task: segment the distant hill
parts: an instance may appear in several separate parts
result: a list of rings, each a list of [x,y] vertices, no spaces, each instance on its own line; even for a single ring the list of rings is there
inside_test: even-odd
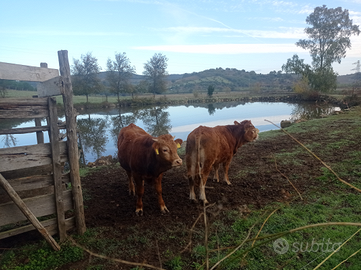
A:
[[[218,68],[214,69],[210,69],[199,72],[180,74],[169,74],[166,79],[168,83],[169,92],[178,93],[192,93],[196,91],[201,92],[207,92],[208,86],[212,85],[215,87],[215,91],[249,91],[249,90],[262,92],[287,91],[291,91],[294,83],[298,80],[299,76],[292,74],[286,74],[274,71],[267,74],[258,74],[253,71],[238,70],[233,68]],[[337,76],[337,84],[342,87],[351,85],[354,80],[353,78],[355,74]],[[134,85],[145,79],[144,75],[133,74],[130,82]],[[106,80],[106,72],[102,72],[98,75],[102,80]]]
[[[342,75],[337,77],[337,82],[338,86],[348,86],[352,85],[355,81],[355,75],[357,74],[349,74],[345,75]]]
[[[195,91],[203,92],[208,90],[208,86],[213,85],[216,91],[247,91],[251,89],[253,90],[270,91],[280,90],[287,91],[291,90],[293,82],[297,80],[297,76],[289,74],[282,74],[279,72],[272,72],[268,74],[258,74],[253,71],[248,72],[244,70],[216,68],[197,72],[181,74],[171,74],[167,76],[168,88],[170,92],[181,93],[191,93]],[[145,79],[143,75],[134,74],[131,80],[131,84],[136,84]],[[106,72],[101,72],[99,76],[102,80],[106,79]]]

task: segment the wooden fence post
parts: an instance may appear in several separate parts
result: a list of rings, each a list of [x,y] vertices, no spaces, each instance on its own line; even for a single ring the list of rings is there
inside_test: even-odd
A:
[[[70,173],[70,177],[72,185],[72,189],[74,202],[75,214],[77,230],[78,234],[82,234],[86,231],[86,227],[84,213],[83,197],[82,192],[79,170],[79,160],[77,138],[76,119],[76,115],[73,106],[73,93],[70,74],[70,68],[68,58],[68,50],[61,50],[63,51],[58,51],[59,67],[60,74],[63,79],[64,88],[63,99],[66,120],[67,138],[68,151],[69,157]]]
[[[57,221],[59,237],[62,243],[66,238],[66,229],[65,220],[64,205],[63,192],[61,167],[59,137],[59,130],[57,122],[58,118],[57,113],[56,102],[54,98],[48,97],[49,117],[49,126],[50,124],[49,135],[52,152],[52,161],[53,175],[55,191],[55,203],[57,211]]]

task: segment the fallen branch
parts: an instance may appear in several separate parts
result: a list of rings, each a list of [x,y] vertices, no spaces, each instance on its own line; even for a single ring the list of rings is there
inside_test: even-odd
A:
[[[157,267],[144,263],[139,263],[131,262],[115,258],[113,258],[103,255],[95,253],[82,246],[75,241],[72,237],[68,236],[68,239],[76,246],[82,249],[92,256],[104,259],[110,260],[116,262],[134,266],[145,267],[153,269],[161,270],[165,270],[165,269]]]
[[[228,254],[223,258],[216,263],[210,270],[216,269],[214,268],[217,267],[221,262],[225,260],[232,255],[239,249],[242,247],[249,237],[251,233],[252,230],[256,224],[257,223],[254,223],[249,230],[247,235],[246,237],[241,244],[236,247],[233,251]]]
[[[300,193],[297,189],[285,174],[284,174],[278,169],[276,161],[276,159],[274,156],[275,162],[275,167],[278,172],[288,180],[288,181],[293,187],[299,195],[301,199],[302,201],[303,199]]]
[[[339,248],[335,250],[328,256],[319,264],[313,269],[315,270],[317,269],[325,262],[338,251],[340,250],[342,246],[343,246],[351,239],[359,232],[361,231],[361,228],[358,230],[351,236],[340,246],[339,247]],[[336,266],[337,268],[340,264],[337,266]]]
[[[262,230],[265,224],[268,220],[276,211],[280,209],[281,208],[278,208],[276,209],[266,218],[257,234],[256,237],[257,238]],[[254,240],[252,244],[252,248],[253,247],[256,240]]]

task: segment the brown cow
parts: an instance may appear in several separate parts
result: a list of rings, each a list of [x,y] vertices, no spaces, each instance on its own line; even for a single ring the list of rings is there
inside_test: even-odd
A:
[[[187,137],[186,154],[185,158],[187,169],[187,176],[189,181],[190,191],[190,199],[197,201],[194,189],[195,183],[199,188],[199,197],[204,203],[208,203],[205,193],[205,187],[207,179],[213,167],[215,170],[214,178],[219,182],[218,170],[221,163],[224,169],[224,179],[229,186],[231,184],[228,177],[228,171],[232,158],[240,147],[246,143],[256,140],[258,137],[259,130],[253,126],[250,120],[245,120],[240,123],[234,120],[234,125],[219,126],[213,127],[200,126],[191,132]]]
[[[158,196],[158,202],[162,213],[169,212],[162,198],[162,188],[161,183],[164,171],[165,172],[173,167],[182,166],[182,161],[177,153],[177,149],[183,141],[180,139],[174,140],[174,137],[169,134],[162,135],[158,137],[153,137],[142,129],[132,123],[129,126],[122,128],[118,136],[118,157],[120,164],[125,170],[127,174],[129,182],[129,193],[135,195],[135,189],[137,196],[136,211],[137,215],[143,215],[143,208],[142,197],[144,193],[144,180],[153,182]],[[134,186],[133,179],[135,183],[135,188]]]

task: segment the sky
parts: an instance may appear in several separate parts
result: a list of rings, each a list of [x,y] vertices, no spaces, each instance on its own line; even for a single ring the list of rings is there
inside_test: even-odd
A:
[[[82,55],[89,53],[97,59],[102,71],[106,70],[107,59],[115,60],[115,54],[125,52],[137,74],[143,74],[145,64],[158,52],[168,57],[167,70],[169,74],[180,74],[196,72],[214,68],[232,68],[264,74],[274,71],[279,71],[289,58],[296,54],[307,63],[311,64],[309,52],[295,45],[298,40],[307,38],[304,32],[307,16],[313,12],[315,7],[325,5],[329,8],[341,7],[348,10],[353,23],[361,27],[361,0],[328,0],[324,2],[318,0],[286,1],[276,0],[127,0],[70,0],[56,1],[2,0],[0,4],[0,62],[19,64],[39,67],[41,62],[47,62],[49,68],[59,68],[57,51],[68,50],[70,66],[74,65],[74,59],[81,59]],[[355,73],[356,61],[361,60],[361,35],[351,37],[352,48],[346,54],[341,63],[333,65],[335,71],[340,75]]]

